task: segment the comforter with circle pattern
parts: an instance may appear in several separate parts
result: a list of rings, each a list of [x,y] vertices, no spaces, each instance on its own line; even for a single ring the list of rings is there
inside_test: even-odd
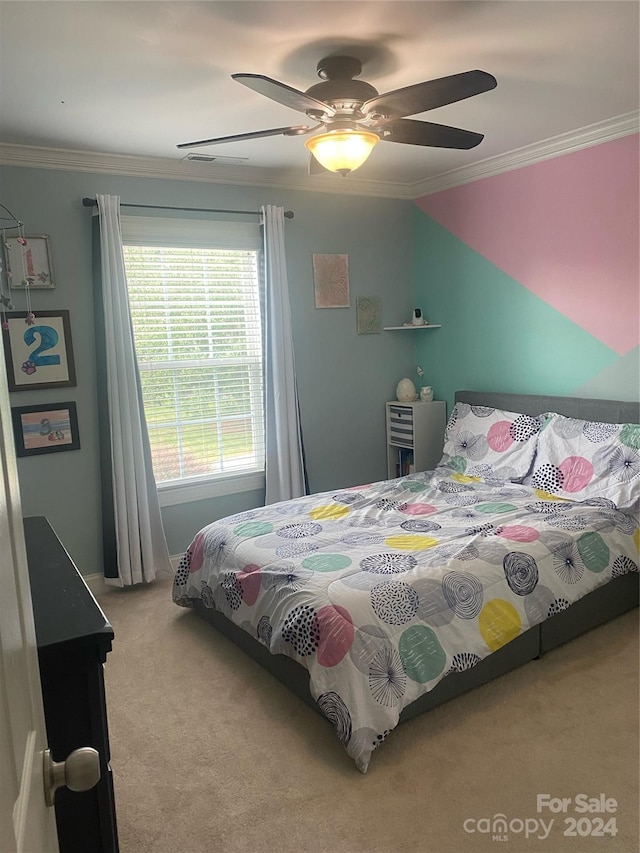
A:
[[[172,598],[178,605],[189,606],[195,598],[220,611],[276,654],[287,654],[309,669],[312,694],[361,772],[367,771],[372,752],[396,726],[401,710],[452,672],[468,669],[533,626],[563,610],[588,593],[620,575],[637,570],[640,539],[637,514],[619,510],[610,499],[599,498],[578,502],[560,499],[532,487],[469,477],[442,467],[433,472],[305,497],[238,514],[212,523],[196,534],[175,575]]]

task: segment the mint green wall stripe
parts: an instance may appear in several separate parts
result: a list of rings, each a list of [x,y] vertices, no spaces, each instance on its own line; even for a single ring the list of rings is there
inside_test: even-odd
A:
[[[493,265],[416,207],[414,213],[414,304],[423,308],[428,321],[443,324],[443,329],[415,333],[417,362],[425,369],[424,384],[432,384],[436,397],[452,404],[455,390],[463,388],[511,392],[571,395],[596,374],[615,364],[619,358],[617,354]],[[604,390],[600,397],[610,396],[609,389]]]

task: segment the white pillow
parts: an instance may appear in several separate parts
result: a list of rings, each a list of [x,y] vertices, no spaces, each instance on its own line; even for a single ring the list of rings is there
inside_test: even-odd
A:
[[[474,406],[460,402],[455,405],[445,431],[444,455],[438,467],[446,467],[470,477],[478,477],[484,480],[507,480],[519,482],[530,472],[542,423],[542,418],[483,406]]]
[[[531,476],[526,479],[533,486],[557,496],[579,501],[597,497],[606,497],[620,508],[632,508],[640,502],[640,424],[614,424],[573,419],[554,413],[548,413],[538,441],[538,449]]]

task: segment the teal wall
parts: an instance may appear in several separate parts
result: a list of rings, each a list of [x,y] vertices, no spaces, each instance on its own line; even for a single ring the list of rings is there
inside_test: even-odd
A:
[[[91,212],[80,204],[83,197],[103,193],[120,195],[123,202],[182,206],[256,209],[267,202],[295,210],[295,218],[286,224],[286,246],[300,406],[311,491],[324,491],[386,477],[384,402],[394,397],[398,379],[415,371],[413,335],[387,332],[377,335],[356,335],[355,297],[376,295],[382,299],[383,325],[395,325],[411,315],[412,204],[406,201],[310,192],[291,191],[19,167],[1,167],[0,172],[0,201],[25,223],[26,233],[50,235],[57,288],[33,293],[34,310],[69,309],[78,383],[76,388],[17,392],[11,395],[12,406],[73,400],[77,401],[81,450],[19,459],[19,469],[24,515],[47,515],[81,571],[91,573],[101,571],[100,490],[97,437],[97,406],[91,270]],[[163,508],[163,516],[170,553],[181,553],[200,526],[232,512],[262,504],[261,492],[250,493]],[[316,310],[314,305],[312,253],[348,253],[352,308]],[[22,294],[16,293],[16,309],[23,309]]]
[[[416,358],[425,371],[423,383],[433,385],[436,398],[445,400],[452,406],[455,391],[459,389],[580,396],[575,391],[606,366],[619,363],[617,354],[484,258],[416,207],[414,214],[414,238],[415,242],[414,281],[415,304],[423,306],[430,323],[442,323],[443,329],[416,332]],[[620,387],[612,394],[610,385],[600,383],[589,396],[624,398]]]

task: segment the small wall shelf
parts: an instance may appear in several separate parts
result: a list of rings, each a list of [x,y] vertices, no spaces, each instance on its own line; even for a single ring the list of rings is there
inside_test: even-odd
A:
[[[417,325],[407,324],[407,325],[384,327],[384,331],[391,330],[414,330],[427,329],[442,328],[441,324],[431,324]]]

